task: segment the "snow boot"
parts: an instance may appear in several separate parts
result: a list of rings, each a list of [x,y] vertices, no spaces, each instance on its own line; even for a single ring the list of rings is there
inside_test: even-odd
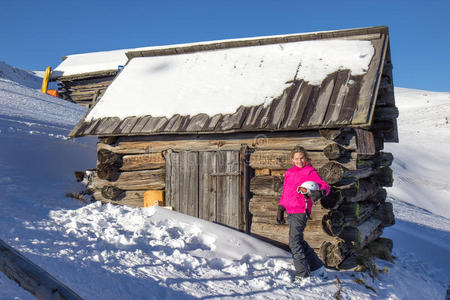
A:
[[[324,266],[322,265],[320,268],[313,271],[311,271],[311,276],[317,277],[319,278],[326,279],[328,278],[328,274]]]
[[[295,276],[293,282],[298,285],[303,287],[304,286],[308,284],[309,282],[310,284],[310,278],[309,276],[305,277],[299,276]]]

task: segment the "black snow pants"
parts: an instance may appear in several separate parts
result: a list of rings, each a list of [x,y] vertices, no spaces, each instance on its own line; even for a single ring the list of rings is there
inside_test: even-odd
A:
[[[307,220],[307,214],[303,213],[299,213],[295,214],[288,214],[287,218],[289,226],[289,244],[291,251],[296,272],[295,273],[296,276],[305,277],[309,276],[310,272],[320,268],[323,264],[314,251],[308,244],[304,239],[303,233],[306,226]]]

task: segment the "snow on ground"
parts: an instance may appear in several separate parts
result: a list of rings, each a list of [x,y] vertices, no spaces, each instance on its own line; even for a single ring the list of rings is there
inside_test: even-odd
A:
[[[394,186],[388,189],[388,198],[393,203],[396,220],[396,225],[385,229],[384,235],[394,240],[394,254],[398,257],[397,264],[408,266],[408,272],[414,271],[418,274],[429,274],[421,277],[425,283],[432,281],[438,283],[443,287],[450,285],[450,273],[448,269],[450,262],[450,179],[448,175],[450,168],[450,93],[442,93],[401,88],[395,88],[396,104],[400,112],[398,120],[400,144],[385,144],[385,151],[394,153],[394,161],[392,166],[394,177]]]
[[[400,88],[396,88],[395,92],[397,105],[400,112],[398,120],[399,126],[399,134],[400,144],[385,144],[386,151],[394,153],[394,161],[393,165],[395,185],[388,190],[391,197],[404,201],[450,219],[450,179],[448,175],[450,171],[450,93],[441,93]]]
[[[450,280],[449,270],[450,220],[446,214],[423,209],[429,199],[407,194],[394,194],[408,187],[398,178],[420,176],[415,166],[418,147],[403,150],[401,145],[412,146],[413,132],[403,126],[415,113],[408,113],[409,98],[396,97],[401,115],[399,122],[401,144],[385,147],[394,154],[395,183],[389,192],[397,218],[397,224],[386,230],[385,235],[394,239],[394,252],[398,257],[395,264],[377,260],[377,266],[389,268],[389,272],[374,281],[362,273],[329,271],[330,279],[322,281],[314,278],[302,288],[290,282],[293,270],[290,254],[246,235],[224,227],[162,208],[132,208],[94,203],[87,205],[63,195],[81,188],[72,172],[95,167],[95,139],[65,140],[68,132],[86,111],[82,108],[40,93],[22,85],[1,77],[0,82],[0,194],[0,237],[86,299],[225,299],[230,298],[253,299],[331,299],[337,290],[335,279],[337,275],[342,283],[341,299],[443,299]],[[30,295],[0,273],[0,299],[33,299]],[[448,113],[450,106],[445,100],[449,93],[428,93],[430,113]],[[431,170],[426,173],[431,188],[442,188],[438,183],[445,183],[442,170],[436,165],[436,177]],[[432,150],[436,154],[422,157],[421,165],[446,160],[450,154]],[[445,207],[449,200],[444,193],[435,196],[437,205]],[[434,135],[421,136],[426,144],[439,143]],[[354,282],[354,278],[362,278],[375,292]],[[439,117],[433,116],[433,120],[423,117],[422,123],[439,124]],[[403,89],[405,93],[419,97],[426,92]],[[448,133],[443,132],[442,140],[449,139]]]

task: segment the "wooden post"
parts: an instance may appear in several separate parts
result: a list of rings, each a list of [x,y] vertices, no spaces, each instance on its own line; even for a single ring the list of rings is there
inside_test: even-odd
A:
[[[69,288],[56,279],[43,269],[22,255],[17,251],[0,239],[0,269],[7,277],[16,282],[26,290],[28,291],[38,299],[49,300],[70,299],[82,300],[82,298]]]
[[[41,93],[42,93],[46,94],[48,86],[49,76],[50,78],[51,67],[47,67],[45,73],[43,80],[41,89]]]

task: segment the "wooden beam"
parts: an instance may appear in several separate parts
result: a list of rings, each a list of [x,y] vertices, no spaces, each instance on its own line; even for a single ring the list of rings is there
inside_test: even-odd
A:
[[[38,299],[47,300],[57,300],[63,299],[72,300],[82,300],[82,298],[61,282],[56,279],[43,269],[25,257],[2,240],[0,238],[0,269],[7,277],[16,282],[22,287],[33,295]]]
[[[357,148],[356,150],[357,154],[362,155],[375,155],[376,151],[374,137],[371,131],[366,130],[358,128],[355,129],[355,130],[357,138]]]
[[[123,190],[133,191],[134,190],[162,190],[165,188],[165,184],[166,172],[164,168],[159,169],[139,171],[125,172],[119,172],[116,180],[112,181],[105,180],[101,179],[96,175],[94,175],[92,182],[95,189],[101,189],[105,186],[114,186]]]
[[[330,162],[317,169],[319,175],[329,184],[335,184],[339,183],[348,184],[355,181],[357,179],[365,178],[371,176],[376,172],[371,168],[367,168],[354,170],[350,170],[341,164],[334,162]]]
[[[152,153],[137,155],[127,155],[123,156],[122,161],[123,159],[123,164],[120,170],[124,171],[145,170],[156,169],[160,168],[165,167],[165,160],[161,152],[156,153]]]
[[[145,191],[143,190],[131,191],[123,191],[123,193],[121,193],[119,197],[115,198],[114,200],[112,199],[106,198],[103,194],[101,190],[98,190],[94,192],[93,196],[95,200],[100,201],[104,203],[108,203],[120,205],[124,205],[134,207],[144,207],[144,195]]]
[[[343,231],[339,236],[346,241],[350,243],[355,247],[361,249],[369,243],[377,238],[382,234],[383,230],[382,221],[375,216],[373,216],[361,224],[355,227],[344,227]]]
[[[149,50],[140,50],[125,52],[129,60],[135,57],[145,57],[169,55],[192,53],[202,51],[207,51],[239,47],[244,47],[265,45],[314,40],[325,39],[369,39],[377,39],[382,34],[388,34],[388,27],[384,26],[379,26],[375,27],[371,27],[351,29],[340,30],[329,32],[318,32],[265,37],[245,39],[219,41],[213,42],[182,45],[171,47],[151,49]]]
[[[268,133],[256,133],[246,134],[201,136],[197,137],[193,136],[160,136],[118,137],[115,145],[111,145],[103,143],[98,143],[98,150],[103,149],[122,154],[144,154],[154,152],[159,152],[171,149],[175,151],[180,151],[184,150],[197,151],[234,150],[239,150],[242,144],[258,150],[290,150],[299,145],[310,151],[321,151],[331,142],[325,138],[321,137],[316,131],[307,133],[287,134],[284,135],[280,134],[276,135]],[[344,147],[348,150],[356,150],[356,144],[354,140]]]
[[[51,81],[68,81],[79,80],[90,79],[100,77],[104,77],[113,76],[117,73],[117,69],[113,69],[111,70],[106,70],[93,72],[89,72],[78,74],[71,75],[61,76],[58,77],[57,72],[53,71],[52,73],[52,77]]]

